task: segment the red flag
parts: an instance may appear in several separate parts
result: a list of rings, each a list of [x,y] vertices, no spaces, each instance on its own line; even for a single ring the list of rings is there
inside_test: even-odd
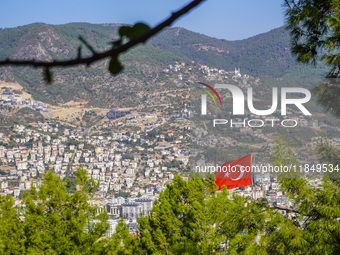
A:
[[[248,186],[252,186],[251,169],[251,153],[249,155],[226,163],[222,165],[220,169],[215,173],[215,182],[218,187],[218,190],[221,190],[224,184],[228,189],[233,189],[239,187]]]

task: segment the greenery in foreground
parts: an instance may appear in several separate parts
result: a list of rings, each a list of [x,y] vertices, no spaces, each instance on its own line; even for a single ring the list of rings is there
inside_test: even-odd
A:
[[[193,176],[188,182],[177,176],[172,184],[168,184],[166,189],[155,203],[151,215],[139,219],[139,235],[131,235],[123,220],[119,224],[114,235],[110,238],[105,235],[108,229],[108,217],[106,213],[96,214],[96,208],[89,205],[89,200],[96,187],[88,178],[85,170],[79,168],[75,182],[64,181],[50,171],[45,174],[43,182],[38,191],[34,188],[24,195],[23,201],[27,210],[18,211],[14,206],[13,197],[0,196],[0,254],[339,254],[340,250],[340,185],[337,179],[324,179],[321,187],[313,188],[308,181],[300,178],[280,179],[281,187],[294,202],[298,213],[285,217],[263,199],[256,201],[236,195],[230,195],[227,189],[216,193],[213,178],[202,178]],[[274,150],[274,164],[284,164],[293,161],[291,150],[287,149],[287,144],[280,142]],[[320,148],[321,157],[331,163],[334,159],[328,148]],[[71,188],[74,184],[78,185],[76,191]]]

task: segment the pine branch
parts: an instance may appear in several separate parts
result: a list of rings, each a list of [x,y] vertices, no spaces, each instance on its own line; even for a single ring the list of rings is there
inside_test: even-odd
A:
[[[274,209],[281,210],[288,212],[286,213],[295,213],[300,214],[300,212],[296,210],[282,207],[274,206],[270,208]]]
[[[23,66],[42,67],[48,69],[54,67],[67,67],[81,65],[85,65],[89,66],[93,63],[106,58],[114,56],[117,56],[121,53],[125,52],[131,48],[141,43],[145,43],[148,39],[155,35],[165,28],[169,26],[176,20],[191,10],[199,5],[199,4],[205,0],[194,0],[189,4],[184,7],[178,11],[173,13],[170,17],[158,25],[142,35],[138,37],[133,39],[126,43],[118,46],[114,45],[111,49],[103,52],[96,52],[85,40],[79,39],[92,51],[92,55],[88,57],[81,57],[80,51],[78,53],[78,57],[67,60],[40,61],[32,60],[14,60],[7,58],[6,60],[0,61],[0,66]]]

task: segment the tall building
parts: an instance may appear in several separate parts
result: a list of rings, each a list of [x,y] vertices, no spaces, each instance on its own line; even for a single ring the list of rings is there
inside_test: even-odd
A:
[[[112,218],[117,218],[121,217],[122,211],[122,206],[120,204],[114,203],[108,203],[107,205],[107,209],[108,215]]]
[[[141,208],[140,204],[139,204],[135,202],[129,202],[131,203],[126,203],[122,204],[122,217],[125,219],[134,218],[138,219],[140,217],[141,213]]]
[[[149,198],[139,198],[134,201],[139,204],[141,208],[141,211],[143,215],[149,215],[153,205],[153,200]]]

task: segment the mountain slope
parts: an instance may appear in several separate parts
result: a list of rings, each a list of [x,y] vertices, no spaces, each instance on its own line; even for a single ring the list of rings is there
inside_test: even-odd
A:
[[[185,86],[186,81],[178,83],[175,76],[167,76],[162,72],[166,66],[179,62],[191,63],[191,61],[229,71],[237,67],[243,72],[254,76],[293,77],[300,76],[305,77],[326,73],[323,66],[316,68],[296,63],[289,50],[289,38],[287,33],[282,27],[244,40],[232,41],[221,40],[192,32],[182,28],[169,28],[151,40],[148,44],[136,47],[121,57],[126,68],[123,73],[115,77],[111,76],[107,70],[107,62],[103,61],[87,67],[58,68],[54,68],[54,86],[47,86],[43,85],[41,70],[25,67],[12,67],[0,68],[0,80],[20,82],[35,99],[52,104],[63,103],[71,100],[88,101],[90,106],[95,106],[107,108],[118,107],[128,107],[141,105],[152,92],[178,88],[178,86]],[[80,44],[78,37],[83,36],[97,51],[102,51],[110,47],[109,42],[117,36],[117,30],[121,24],[103,24],[73,23],[62,25],[49,25],[41,23],[30,24],[30,25],[7,29],[0,29],[0,60],[8,57],[16,59],[29,59],[33,57],[41,60],[62,59],[74,57]],[[91,53],[84,49],[84,55]]]
[[[254,36],[244,40],[233,41],[221,40],[196,33],[190,31],[182,28],[172,28],[166,30],[151,40],[151,44],[156,47],[173,53],[181,56],[185,56],[193,60],[206,65],[227,70],[232,70],[236,67],[240,68],[245,73],[255,76],[262,76],[264,75],[276,77],[291,76],[300,76],[307,77],[311,75],[323,75],[325,72],[325,67],[321,65],[317,67],[309,66],[297,63],[291,54],[289,36],[288,32],[282,27]]]
[[[23,85],[26,89],[35,99],[53,104],[66,102],[70,100],[86,100],[93,106],[108,107],[119,107],[124,101],[124,106],[135,106],[139,104],[146,84],[157,77],[163,66],[180,61],[190,61],[187,59],[156,48],[151,45],[144,45],[133,49],[121,57],[126,66],[125,72],[117,77],[111,76],[107,70],[107,64],[104,60],[87,68],[83,67],[71,68],[55,68],[54,86],[43,86],[41,70],[25,67],[9,67],[0,69],[0,80],[9,81],[16,81]],[[50,60],[54,58],[62,59],[74,57],[80,44],[78,38],[80,34],[98,51],[102,51],[110,47],[109,43],[116,35],[118,25],[107,26],[77,23],[55,26],[38,23],[16,28],[0,30],[0,58],[28,59],[32,56],[40,60]],[[85,49],[84,55],[89,54]]]

